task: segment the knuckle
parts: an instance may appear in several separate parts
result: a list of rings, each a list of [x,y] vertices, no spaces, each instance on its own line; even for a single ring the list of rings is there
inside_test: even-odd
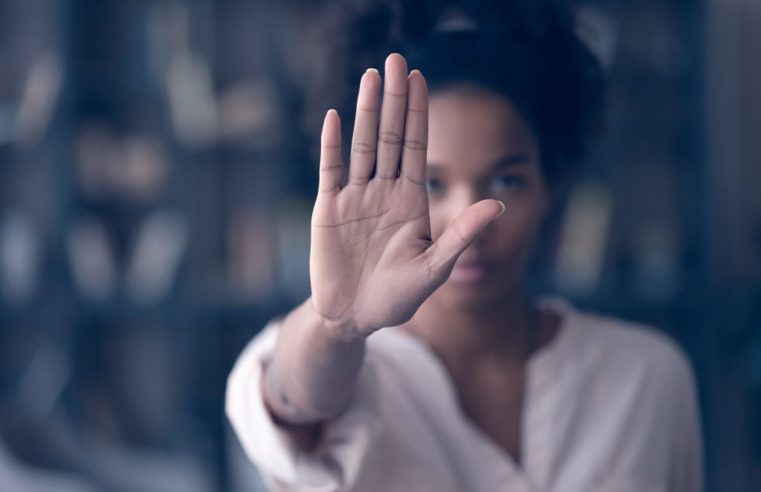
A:
[[[407,91],[405,90],[399,92],[388,90],[384,90],[384,96],[388,96],[392,98],[406,98],[407,96]]]
[[[452,231],[454,236],[457,240],[459,248],[462,248],[467,245],[469,241],[461,229],[461,226],[459,222],[455,221],[452,225]]]
[[[427,143],[421,140],[412,139],[408,139],[404,141],[404,147],[409,150],[416,151],[421,151],[427,149]]]
[[[384,131],[379,134],[379,141],[384,144],[391,145],[399,145],[402,141],[402,135],[396,132],[390,131]]]
[[[356,154],[371,154],[375,152],[376,148],[374,145],[363,142],[355,142],[352,146],[352,152]]]
[[[413,177],[408,174],[403,173],[402,175],[404,179],[413,184],[417,186],[426,186],[426,183],[423,181]]]
[[[342,165],[330,165],[328,166],[323,166],[319,168],[320,173],[330,174],[342,169]]]

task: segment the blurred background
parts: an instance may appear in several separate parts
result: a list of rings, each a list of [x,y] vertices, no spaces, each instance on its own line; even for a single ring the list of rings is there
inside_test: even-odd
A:
[[[259,491],[256,473],[243,456],[222,412],[226,377],[242,347],[272,317],[288,310],[308,296],[308,225],[316,184],[315,137],[305,121],[315,116],[306,101],[318,65],[342,63],[326,57],[321,30],[336,2],[281,0],[0,0],[0,491]],[[705,437],[708,491],[752,491],[761,485],[761,89],[761,3],[757,0],[600,0],[581,3],[581,30],[610,70],[609,129],[556,221],[557,232],[530,280],[536,291],[561,293],[582,307],[651,324],[674,337],[690,356],[698,378]]]

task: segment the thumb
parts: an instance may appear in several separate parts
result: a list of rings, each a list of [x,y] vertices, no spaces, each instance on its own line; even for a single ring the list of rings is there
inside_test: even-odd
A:
[[[500,201],[492,199],[487,199],[473,204],[459,214],[452,223],[448,225],[442,234],[428,249],[430,267],[434,277],[448,275],[455,262],[460,255],[475,239],[480,232],[493,220],[502,214],[506,206]]]

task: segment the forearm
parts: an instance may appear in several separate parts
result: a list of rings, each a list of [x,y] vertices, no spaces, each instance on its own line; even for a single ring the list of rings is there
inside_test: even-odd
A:
[[[352,397],[365,352],[365,337],[342,339],[324,325],[321,317],[313,310],[311,297],[294,310],[283,320],[273,358],[265,369],[263,390],[265,402],[272,413],[282,421],[293,424],[315,423],[338,414],[347,407]]]

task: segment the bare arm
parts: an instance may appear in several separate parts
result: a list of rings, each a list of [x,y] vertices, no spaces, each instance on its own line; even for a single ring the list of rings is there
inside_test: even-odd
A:
[[[483,200],[468,207],[450,224],[435,242],[431,238],[426,181],[426,163],[428,124],[428,96],[425,80],[418,70],[408,74],[405,60],[399,55],[390,55],[386,61],[384,82],[376,70],[367,70],[360,84],[348,179],[343,187],[340,126],[338,115],[333,109],[327,113],[322,131],[319,188],[313,213],[310,258],[312,297],[288,315],[284,321],[272,362],[265,372],[264,398],[271,412],[282,422],[293,424],[315,423],[339,414],[350,402],[364,356],[366,337],[382,327],[399,325],[410,319],[421,305],[448,277],[457,258],[488,223],[502,213],[504,206],[496,200]]]
[[[285,317],[281,326],[274,358],[266,370],[263,389],[265,401],[271,412],[279,419],[291,424],[312,424],[337,414],[348,405],[363,360],[365,349],[365,338],[360,336],[353,338],[340,338],[335,331],[328,328],[314,309],[311,297]],[[313,429],[303,429],[309,432]]]

